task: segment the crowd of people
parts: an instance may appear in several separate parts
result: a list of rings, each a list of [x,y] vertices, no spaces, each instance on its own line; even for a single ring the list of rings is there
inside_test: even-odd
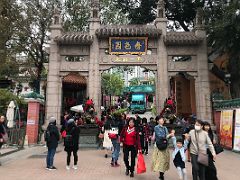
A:
[[[123,154],[123,158],[126,169],[125,173],[127,176],[134,177],[135,168],[137,155],[140,153],[148,155],[149,151],[149,145],[153,145],[152,160],[151,169],[155,172],[159,172],[159,179],[164,180],[165,172],[169,170],[170,166],[170,154],[169,141],[172,140],[173,146],[172,157],[174,165],[178,174],[178,179],[187,180],[186,161],[191,161],[192,169],[192,180],[217,180],[217,171],[214,162],[216,158],[216,153],[213,144],[216,144],[216,136],[214,136],[209,123],[198,120],[193,121],[185,130],[181,137],[177,136],[174,129],[168,129],[165,125],[165,119],[159,115],[155,119],[151,117],[149,123],[146,118],[141,118],[137,115],[134,117],[128,117],[123,113],[110,114],[110,111],[102,116],[101,123],[98,123],[100,132],[99,137],[102,141],[102,145],[105,150],[104,153],[105,158],[111,156],[110,165],[113,167],[119,167],[119,157],[122,144]],[[71,154],[73,154],[74,160],[72,169],[77,169],[78,155],[79,132],[78,119],[70,117],[67,117],[66,124],[62,125],[61,134],[64,139],[64,149],[67,153],[66,170],[70,169]],[[50,130],[49,138],[46,134],[46,139],[48,148],[47,163],[47,169],[51,170],[56,169],[53,165],[53,158],[56,151],[59,134],[56,125],[56,119],[52,117],[49,121],[49,125],[47,131]],[[207,156],[207,165],[201,162],[202,154]],[[51,139],[49,143],[47,138]],[[190,155],[190,159],[188,156],[188,151]]]

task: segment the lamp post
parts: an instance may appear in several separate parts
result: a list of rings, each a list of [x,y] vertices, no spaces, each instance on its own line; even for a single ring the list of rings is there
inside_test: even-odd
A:
[[[231,94],[231,85],[230,87],[231,83],[230,78],[231,78],[231,74],[230,73],[226,73],[228,74],[225,74],[225,80],[226,84],[228,87],[228,91],[230,99],[232,99]]]

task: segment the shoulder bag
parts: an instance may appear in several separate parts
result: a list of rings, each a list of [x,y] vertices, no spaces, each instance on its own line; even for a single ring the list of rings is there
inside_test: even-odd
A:
[[[198,152],[198,160],[197,158],[198,163],[199,163],[205,166],[208,166],[209,164],[208,154],[206,153],[200,152],[199,145],[199,141],[198,140],[196,131],[195,130],[195,135],[196,141]]]

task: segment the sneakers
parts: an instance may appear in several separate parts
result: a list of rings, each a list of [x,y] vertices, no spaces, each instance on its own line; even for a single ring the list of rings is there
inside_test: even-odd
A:
[[[71,167],[75,170],[77,170],[78,169],[77,165],[74,165]]]
[[[70,166],[67,165],[66,168],[68,170],[70,170]]]
[[[117,163],[116,163],[114,167],[119,167],[121,165]]]
[[[134,173],[132,171],[130,174],[131,179],[132,178],[134,177]]]
[[[54,166],[50,167],[48,167],[48,170],[53,171],[51,170],[56,170],[58,169]]]
[[[129,170],[127,168],[125,174],[127,177],[129,174]]]

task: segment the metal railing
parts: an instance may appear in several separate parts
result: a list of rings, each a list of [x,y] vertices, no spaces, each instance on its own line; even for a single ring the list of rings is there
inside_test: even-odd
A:
[[[11,146],[15,146],[19,148],[23,148],[24,144],[25,137],[26,131],[26,127],[22,127],[24,128],[14,129],[16,128],[12,129],[8,129],[7,131],[8,135],[8,140],[7,145]]]

